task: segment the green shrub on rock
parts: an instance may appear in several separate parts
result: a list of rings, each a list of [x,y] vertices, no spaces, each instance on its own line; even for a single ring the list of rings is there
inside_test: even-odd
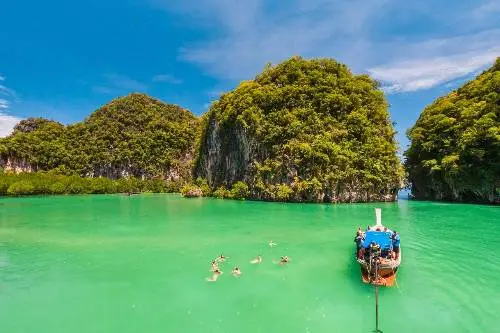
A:
[[[247,184],[241,181],[234,183],[233,185],[230,192],[230,197],[234,199],[242,200],[249,196],[249,188]]]
[[[15,196],[22,195],[27,195],[32,194],[35,190],[35,189],[34,185],[30,182],[25,180],[21,180],[21,181],[16,182],[9,186],[8,191],[7,189],[7,194]]]

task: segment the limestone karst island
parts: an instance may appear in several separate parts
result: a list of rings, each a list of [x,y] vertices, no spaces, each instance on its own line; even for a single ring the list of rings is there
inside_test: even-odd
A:
[[[180,106],[169,104],[140,93],[134,93],[114,99],[91,114],[82,122],[66,125],[44,118],[29,118],[19,122],[10,136],[0,140],[1,175],[0,190],[1,195],[108,193],[127,192],[181,192],[187,196],[211,196],[223,198],[277,201],[338,203],[343,202],[395,201],[399,190],[409,184],[413,197],[420,199],[496,203],[500,201],[500,137],[499,100],[500,60],[476,78],[426,107],[417,122],[407,133],[412,143],[405,153],[404,170],[398,151],[394,128],[388,112],[388,103],[377,82],[367,75],[354,75],[347,66],[332,59],[306,59],[293,57],[279,64],[268,66],[252,80],[244,81],[212,103],[208,111],[198,117]]]
[[[331,0],[191,0],[7,1],[0,6],[0,333],[468,333],[495,333],[500,331],[500,262],[497,252],[500,236],[500,8],[498,0],[457,1]]]

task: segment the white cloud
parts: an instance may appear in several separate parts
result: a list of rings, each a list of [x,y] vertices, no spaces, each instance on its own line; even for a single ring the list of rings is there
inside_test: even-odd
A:
[[[153,82],[163,82],[173,84],[179,84],[183,83],[183,81],[171,75],[167,74],[157,74],[159,75],[155,75],[152,79]]]
[[[15,91],[5,86],[0,84],[0,96],[8,96],[15,97],[16,95]]]
[[[430,1],[406,3],[394,0],[353,1],[335,0],[293,0],[277,4],[262,0],[235,1],[231,0],[207,0],[201,6],[198,1],[188,0],[175,4],[165,0],[154,0],[169,11],[185,16],[189,21],[210,32],[206,40],[184,45],[179,51],[179,57],[200,67],[209,74],[223,81],[236,81],[251,78],[269,62],[277,62],[296,54],[306,57],[331,57],[345,63],[356,72],[369,72],[387,85],[387,91],[410,91],[429,88],[475,72],[491,62],[500,45],[500,24],[495,14],[500,8],[499,0],[484,0],[477,3],[465,3],[455,4],[452,0],[436,3]]]
[[[472,12],[472,17],[473,17],[477,19],[482,19],[488,16],[496,16],[498,20],[498,15],[500,12],[500,1],[496,0],[490,0],[480,5],[474,10]]]
[[[23,119],[13,116],[0,112],[0,137],[5,137],[11,134],[14,127],[18,122]],[[2,100],[0,100],[0,105],[2,105]]]
[[[365,36],[369,31],[370,24],[384,5],[394,0],[373,0],[368,2],[363,0],[345,1],[335,0],[331,1],[321,0],[296,0],[284,5],[271,5],[267,2],[257,0],[240,2],[227,0],[210,0],[192,12],[184,13],[197,21],[216,23],[217,36],[213,39],[186,46],[180,50],[180,58],[198,65],[211,75],[224,79],[237,80],[252,78],[268,62],[277,62],[296,54],[306,56],[328,56],[343,60],[361,58],[363,54],[367,54]]]
[[[9,88],[4,85],[0,84],[0,111],[9,109],[10,103],[11,105],[11,100],[19,100],[15,91]],[[0,77],[0,81],[5,81],[5,77],[1,76]]]
[[[8,101],[4,99],[0,99],[0,109],[7,109],[9,105],[9,102]]]
[[[437,39],[411,45],[407,45],[405,50],[396,58],[386,64],[371,68],[367,71],[376,79],[382,82],[384,90],[389,93],[406,92],[431,88],[476,73],[493,63],[496,57],[500,55],[500,30],[492,30],[476,34],[442,39]]]

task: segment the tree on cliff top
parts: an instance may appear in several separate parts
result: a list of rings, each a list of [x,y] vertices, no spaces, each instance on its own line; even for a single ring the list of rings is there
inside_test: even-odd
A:
[[[411,146],[405,153],[408,173],[413,195],[418,198],[445,200],[491,202],[500,201],[500,57],[493,66],[465,85],[427,106],[415,124],[408,132],[408,136],[411,141]]]
[[[192,113],[175,105],[167,104],[143,94],[131,94],[127,96],[115,99],[90,115],[85,121],[67,126],[40,118],[33,118],[21,121],[16,127],[14,133],[0,142],[0,153],[4,160],[8,158],[21,160],[29,164],[36,170],[49,170],[58,168],[84,175],[102,175],[118,178],[122,169],[135,176],[151,178],[165,176],[173,169],[189,178],[191,170],[190,156],[193,152],[195,138],[198,128],[198,120]]]
[[[130,169],[135,176],[155,177],[164,175],[170,168],[181,169],[185,176],[189,176],[191,171],[189,161],[193,152],[195,138],[198,126],[198,119],[190,112],[176,105],[167,104],[143,94],[131,94],[125,97],[118,98],[105,105],[93,113],[82,123],[71,126],[67,129],[71,140],[78,144],[72,147],[75,154],[83,151],[88,159],[73,160],[73,164],[79,169],[86,171],[91,171],[95,174],[102,174],[99,170],[106,166]]]
[[[305,60],[299,57],[295,57],[275,66],[269,66],[253,80],[243,82],[233,91],[225,94],[211,106],[202,138],[197,170],[198,175],[208,178],[212,187],[230,186],[237,181],[243,180],[249,184],[252,197],[266,199],[277,200],[286,192],[290,200],[324,201],[379,200],[385,196],[394,194],[400,185],[402,170],[396,152],[395,133],[387,111],[388,105],[376,82],[366,75],[355,75],[344,65],[330,59]]]

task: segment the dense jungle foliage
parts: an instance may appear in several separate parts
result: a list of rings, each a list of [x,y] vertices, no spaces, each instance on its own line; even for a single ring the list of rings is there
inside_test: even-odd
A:
[[[159,193],[164,192],[179,192],[179,184],[175,182],[166,182],[163,180],[143,180],[131,177],[121,178],[117,180],[113,180],[105,177],[91,178],[86,178],[75,175],[69,176],[57,174],[53,171],[46,172],[40,171],[38,172],[13,174],[0,172],[0,195],[16,196],[25,195],[69,194],[94,194],[117,193],[128,193],[151,192]]]
[[[411,146],[406,152],[406,163],[413,196],[423,199],[500,203],[500,57],[492,67],[462,87],[443,97],[439,98],[425,109],[414,126],[408,132],[408,136],[411,141]]]
[[[212,105],[205,119],[199,157],[196,163],[196,175],[207,179],[216,196],[229,197],[234,183],[243,182],[249,186],[237,195],[258,199],[284,201],[323,201],[327,202],[346,201],[392,200],[402,181],[403,171],[396,153],[397,145],[394,139],[395,132],[388,113],[388,104],[375,81],[366,75],[355,75],[344,65],[330,59],[305,60],[299,57],[294,57],[275,66],[268,65],[254,80],[242,82],[234,91],[225,94]]]
[[[153,179],[189,179],[191,174],[194,143],[199,130],[198,119],[188,111],[174,105],[167,104],[142,94],[131,94],[125,97],[118,98],[100,108],[82,122],[67,126],[56,122],[38,118],[32,118],[21,121],[15,128],[13,134],[6,138],[0,140],[0,159],[5,163],[28,165],[32,171],[56,169],[59,173],[76,174],[83,176],[104,176],[115,179],[126,176],[132,176]]]

